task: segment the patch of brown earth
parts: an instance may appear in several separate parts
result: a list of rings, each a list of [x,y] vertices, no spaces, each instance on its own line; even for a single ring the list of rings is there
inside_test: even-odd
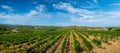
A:
[[[80,36],[75,32],[73,32],[76,38],[79,43],[80,46],[84,49],[88,48],[84,45],[84,44],[82,39],[78,37]],[[81,53],[81,51],[79,52]]]
[[[74,46],[74,41],[73,36],[71,31],[70,33],[70,52],[68,53],[75,53]]]
[[[110,43],[112,44],[110,45],[103,46],[105,47],[105,49],[101,48],[100,49],[96,49],[96,53],[120,53],[120,40],[119,40],[115,42],[111,41]]]
[[[54,53],[60,44],[63,38],[64,37],[66,36],[62,36],[59,40],[46,51],[46,53]]]
[[[64,36],[64,37],[60,42],[54,53],[61,53],[62,46],[62,42],[63,43],[65,38],[67,35]]]
[[[66,43],[66,45],[64,53],[69,53],[70,49],[70,36],[68,36]]]

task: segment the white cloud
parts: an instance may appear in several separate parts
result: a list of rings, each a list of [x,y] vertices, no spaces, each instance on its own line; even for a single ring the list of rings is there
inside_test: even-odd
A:
[[[25,14],[0,14],[0,19],[5,19],[5,21],[3,22],[10,24],[29,24],[36,23],[36,24],[44,22],[46,22],[48,18],[49,19],[50,18],[49,14],[42,13],[40,14],[33,15],[33,14],[30,16],[28,15],[29,13]],[[37,23],[35,22],[39,22]]]
[[[94,8],[96,8],[96,6],[88,6],[90,7],[86,6],[81,6],[81,8],[89,9]]]
[[[92,14],[93,15],[96,13],[92,11],[90,11],[85,9],[75,8],[69,3],[62,3],[58,4],[55,4],[53,5],[55,8],[65,10],[71,13],[72,14],[78,15],[78,16],[83,19],[86,18],[84,19],[88,18],[92,18]]]
[[[56,9],[65,10],[69,12],[70,13],[69,17],[71,20],[71,21],[79,23],[83,22],[84,24],[84,22],[91,23],[100,23],[109,24],[107,23],[111,24],[110,23],[114,21],[112,21],[115,17],[115,19],[119,19],[117,18],[120,17],[119,13],[120,15],[120,12],[106,12],[96,11],[92,11],[84,9],[78,8],[73,7],[70,3],[61,3],[59,4],[55,4],[53,5]],[[97,0],[95,0],[93,1],[97,3]],[[110,19],[110,20],[109,21],[109,19]]]
[[[98,4],[98,1],[97,0],[93,0],[94,3]]]
[[[5,5],[1,5],[2,8],[10,11],[14,11],[13,10],[10,6]]]
[[[36,10],[32,10],[26,15],[31,16],[36,15],[38,12]]]
[[[65,10],[73,14],[77,13],[82,14],[92,14],[94,13],[85,9],[75,8],[69,3],[62,3],[62,2],[59,4],[53,4],[53,5],[55,8]]]
[[[84,9],[77,8],[73,7],[70,3],[61,3],[59,4],[55,4],[53,5],[55,8],[65,10],[69,12],[75,16],[71,16],[71,20],[74,21],[81,21],[88,22],[88,19],[91,19],[95,17],[93,16],[97,14],[93,11],[91,11]],[[96,20],[93,20],[94,23],[95,21]],[[92,20],[90,21],[91,22],[93,21]],[[77,14],[77,18],[76,16]],[[96,22],[97,22],[98,21],[96,21]]]
[[[81,6],[81,8],[87,9],[98,8],[98,7],[94,1],[94,3],[92,2],[87,1],[85,2],[89,5],[85,6]]]
[[[74,17],[70,19],[75,22],[86,22],[91,23],[102,22],[102,20],[100,19],[90,19],[80,18],[76,18]]]
[[[31,10],[27,15],[29,16],[33,16],[37,15],[42,14],[46,11],[46,9],[45,5],[38,5],[35,10]]]
[[[107,17],[112,18],[120,18],[120,14],[119,16],[120,12],[118,11],[113,11],[109,12],[106,12],[104,13]]]
[[[46,9],[45,5],[40,5],[35,8],[40,12],[44,12]]]
[[[115,6],[120,6],[120,3],[116,3],[112,4],[109,4]]]
[[[95,4],[93,5],[96,5],[100,10],[101,12],[101,7],[98,2],[97,0],[93,0],[93,1]]]
[[[1,19],[5,19],[5,22],[10,24],[16,24],[17,23],[17,24],[22,24],[22,23],[29,23],[29,24],[31,23],[32,24],[32,23],[40,22],[41,24],[42,22],[46,22],[45,18],[48,19],[51,17],[50,14],[44,13],[45,10],[45,6],[44,5],[40,5],[36,7],[36,9],[35,10],[32,10],[29,12],[25,14],[14,14],[14,13],[6,14],[6,13],[0,13],[0,17]],[[7,8],[9,9],[8,7]],[[30,23],[29,22],[30,22]]]
[[[91,11],[86,9],[76,8],[69,3],[58,3],[60,4],[56,4],[52,5],[57,9],[62,10],[69,12],[69,13],[60,12],[50,13],[46,13],[46,9],[47,10],[45,6],[46,5],[39,5],[35,8],[37,9],[32,10],[29,12],[25,14],[16,14],[12,13],[10,14],[0,13],[0,19],[3,18],[4,18],[6,23],[14,24],[18,23],[16,24],[24,24],[22,23],[27,24],[36,24],[40,25],[41,24],[45,25],[45,23],[49,23],[49,21],[51,25],[51,21],[54,26],[55,24],[60,26],[65,25],[63,26],[68,25],[66,26],[71,25],[92,25],[92,23],[95,27],[95,25],[99,25],[100,23],[101,27],[103,25],[110,25],[114,23],[115,23],[114,25],[120,24],[119,23],[120,17],[119,13],[120,15],[120,12],[110,11],[112,12],[103,12],[102,15],[96,14],[100,12],[96,11]],[[51,18],[53,19],[50,19]]]
[[[120,15],[119,16],[120,12],[112,11],[111,12],[104,12],[102,16],[96,15],[94,14],[94,15],[87,16],[86,15],[84,17],[76,17],[74,16],[71,18],[72,21],[80,23],[83,22],[84,23],[84,22],[87,22],[87,23],[100,23],[100,24],[106,24],[106,25],[109,25],[114,23],[114,24],[118,24],[120,19]],[[87,17],[86,19],[85,17]],[[89,17],[89,18],[88,18]]]
[[[65,10],[72,14],[73,15],[69,15],[69,17],[71,20],[71,21],[80,23],[81,22],[94,23],[100,23],[109,24],[107,23],[111,24],[109,23],[113,22],[113,19],[118,19],[117,22],[119,20],[118,17],[120,17],[119,13],[120,15],[120,12],[102,12],[101,14],[101,11],[92,11],[84,9],[78,8],[73,7],[70,3],[61,3],[59,4],[54,4],[53,6],[58,9]],[[94,0],[95,3],[98,4],[97,1],[98,0]],[[99,13],[100,13],[100,14],[99,15]]]

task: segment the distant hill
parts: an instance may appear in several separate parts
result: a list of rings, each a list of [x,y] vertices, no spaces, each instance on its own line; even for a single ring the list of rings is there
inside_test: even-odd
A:
[[[40,29],[44,30],[43,29],[53,30],[53,28],[61,28],[61,26],[41,26],[27,25],[19,25],[5,24],[0,24],[0,33],[2,33],[4,31],[11,31],[9,32],[14,31],[35,31],[37,29],[42,30]],[[82,26],[67,26],[67,28],[71,28],[85,30],[102,30],[115,31],[120,31],[120,27],[96,27]]]
[[[68,28],[72,28],[84,30],[108,30],[108,28],[98,27],[94,27],[82,26],[68,26]]]

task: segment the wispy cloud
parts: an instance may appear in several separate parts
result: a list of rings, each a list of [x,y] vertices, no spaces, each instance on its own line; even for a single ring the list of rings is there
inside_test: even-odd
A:
[[[98,4],[98,1],[97,0],[93,0],[94,3]]]
[[[47,9],[46,6],[47,5],[39,5],[34,8],[36,9],[32,9],[28,12],[23,14],[12,13],[8,14],[2,12],[1,14],[0,12],[0,20],[4,18],[4,23],[17,24],[26,24],[39,25],[43,25],[41,24],[46,25],[44,24],[49,25],[51,24],[52,25],[64,26],[63,25],[65,26],[72,25],[82,25],[97,26],[95,25],[102,26],[106,26],[110,25],[108,26],[115,25],[113,26],[118,25],[120,26],[119,22],[120,18],[119,19],[120,15],[119,16],[120,12],[120,11],[112,11],[106,12],[105,10],[102,14],[102,15],[97,14],[101,11],[95,10],[97,11],[93,10],[89,10],[84,8],[77,8],[70,3],[66,3],[60,2],[61,3],[53,4],[53,7],[57,10],[61,10],[56,12],[47,12],[48,7]],[[66,11],[64,12],[60,12],[60,11]],[[98,0],[94,1],[96,3],[97,1]],[[3,22],[3,21],[1,21],[0,22],[0,23]]]
[[[43,5],[39,5],[35,8],[37,9],[32,10],[29,12],[25,14],[16,14],[12,13],[8,14],[4,13],[0,13],[0,19],[5,19],[5,22],[11,24],[24,24],[22,23],[27,24],[31,24],[34,23],[39,24],[35,22],[41,22],[39,23],[43,22],[47,22],[43,19],[46,18],[47,19],[48,18],[49,20],[50,16],[50,15],[46,13],[44,13],[45,9],[45,6]],[[10,10],[10,9],[12,9],[7,6],[4,6],[2,7]],[[29,23],[29,22],[30,22],[31,23]]]
[[[114,12],[113,10],[112,12],[103,12],[103,14],[99,15],[98,13],[101,11],[91,11],[86,9],[76,8],[72,6],[70,3],[60,3],[60,4],[54,4],[53,6],[58,9],[65,10],[68,11],[71,14],[69,15],[70,20],[73,22],[79,23],[80,25],[81,23],[87,23],[88,24],[89,23],[97,25],[98,23],[102,23],[100,25],[104,25],[105,26],[105,25],[108,26],[108,25],[111,25],[111,23],[114,23],[114,22],[118,24],[117,22],[119,22],[120,19],[119,18],[120,17],[119,14],[120,14],[120,12]],[[67,25],[68,25],[68,22]],[[115,19],[115,20],[114,19]],[[97,23],[97,24],[96,24]]]
[[[112,4],[109,4],[115,6],[120,6],[120,3],[116,3]]]
[[[32,16],[44,13],[46,10],[46,9],[45,5],[38,5],[35,10],[31,10],[27,15],[30,16]]]
[[[78,13],[79,15],[84,14],[94,14],[94,12],[86,10],[86,9],[77,8],[73,7],[70,3],[61,3],[59,4],[54,4],[53,6],[58,9],[65,10],[73,14],[74,14]]]
[[[46,9],[45,5],[40,5],[36,7],[36,11],[37,10],[40,12],[44,12]]]
[[[95,13],[94,11],[90,11],[85,9],[77,8],[73,7],[70,3],[61,3],[59,4],[55,4],[53,5],[55,8],[65,10],[69,12],[75,16],[71,16],[71,20],[73,21],[74,20],[78,21],[77,20],[81,21],[79,20],[81,20],[85,21],[83,22],[88,21],[85,19],[90,19],[95,17],[92,16],[96,14]],[[77,16],[77,17],[76,18],[76,16]],[[90,22],[91,22],[91,21],[90,20]]]
[[[10,6],[5,5],[1,5],[2,8],[10,11],[14,11],[13,10]]]

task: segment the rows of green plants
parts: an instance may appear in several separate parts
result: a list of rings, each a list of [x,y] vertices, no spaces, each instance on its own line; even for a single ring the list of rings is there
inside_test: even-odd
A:
[[[110,41],[116,39],[118,39],[120,37],[120,33],[116,31],[99,31],[85,30],[76,30],[83,34],[88,38],[91,36],[95,37],[92,39],[92,42],[98,46],[99,47],[101,47],[102,43],[103,42],[109,44],[110,44],[109,41],[110,39]]]
[[[104,34],[100,33],[95,33],[91,34],[87,33],[83,33],[86,35],[93,36],[95,37],[91,40],[96,44],[97,41],[98,42],[100,43],[97,43],[97,46],[100,47],[102,43],[103,42],[109,44],[110,44],[108,41],[113,39],[115,36],[113,38],[113,35]],[[95,40],[96,40],[96,41],[95,42]],[[98,45],[98,44],[99,44],[100,45]]]
[[[22,33],[17,33],[9,34],[5,34],[0,36],[0,43],[3,44],[9,43],[16,44],[21,44],[29,41],[30,40],[40,39],[41,38],[48,34],[52,34],[50,35],[55,34],[58,32],[54,31],[56,32],[46,32],[48,33],[44,32],[40,32],[28,33],[30,32]]]
[[[76,52],[77,53],[84,51],[83,50],[83,49],[80,45],[74,34],[72,32],[72,34],[74,41],[74,48]]]
[[[67,43],[68,34],[69,33],[67,33],[64,39],[62,44],[61,53],[64,53],[65,48],[67,44],[66,41]]]
[[[102,43],[102,41],[101,37],[105,37],[101,35],[98,35],[97,33],[90,31],[91,32],[87,31],[80,31],[80,33],[87,37],[89,40],[89,36],[94,36],[94,37],[91,41],[96,45],[99,47],[101,47]],[[91,47],[90,46],[91,49],[90,50],[93,48]],[[106,41],[108,41],[107,38]],[[98,37],[100,38],[97,38]],[[88,47],[89,47],[89,46],[88,45]]]
[[[34,52],[36,52],[34,51],[38,48],[40,48],[40,46],[44,44],[49,42],[50,41],[55,37],[58,35],[59,35],[64,32],[55,32],[57,33],[53,32],[52,33],[52,34],[50,34],[46,32],[47,35],[49,35],[44,38],[36,42],[35,45],[27,49],[27,53]],[[53,33],[54,33],[55,34],[53,34]]]
[[[34,49],[33,48],[39,47],[41,45],[49,40],[47,38],[50,38],[53,39],[55,35],[62,33],[63,31],[38,31],[39,32],[13,33],[13,34],[4,34],[0,36],[0,46],[1,44],[4,45],[2,47],[5,47],[1,49],[4,50],[6,48],[9,49],[9,46],[14,46],[14,45],[18,45],[17,48],[21,48],[23,43],[26,43],[29,44],[27,46],[30,46],[30,48],[26,49],[27,51],[34,51]],[[35,44],[36,45],[31,47],[31,44]],[[47,39],[47,40],[44,40],[44,39]],[[23,48],[25,49],[23,45]],[[14,50],[16,50],[14,49]],[[16,48],[16,47],[15,47]],[[31,48],[32,48],[32,49]]]
[[[46,53],[47,50],[59,40],[60,40],[60,37],[61,39],[64,33],[62,34],[61,34],[53,38],[52,39],[44,48],[41,48],[43,49],[39,52],[42,53]]]
[[[120,37],[120,32],[114,31],[84,31],[89,34],[94,34],[92,35],[97,36],[104,37],[113,39],[119,37]]]
[[[100,39],[93,39],[92,42],[94,43],[99,47],[101,47],[102,44]]]
[[[31,44],[36,44],[38,41],[40,41],[48,37],[50,37],[51,35],[42,35],[40,36],[40,35],[37,36],[36,34],[36,37],[39,37],[39,38],[34,39],[34,37],[31,37],[29,41],[24,43],[27,43],[27,46],[29,46],[30,48]],[[14,44],[10,44],[10,43],[3,44],[3,46],[4,48],[3,49],[6,49],[7,48],[8,50],[12,48],[9,48],[9,46],[14,46]],[[26,48],[25,49],[22,43],[16,44],[19,46],[13,48],[18,48],[19,50],[20,48],[24,48],[25,50]],[[20,51],[21,52],[22,50]],[[42,36],[42,37],[41,36]],[[41,38],[40,37],[41,37]],[[37,41],[36,41],[37,40]],[[15,49],[14,50],[15,50]]]
[[[50,40],[52,40],[55,36],[56,35],[53,35],[49,36],[42,40],[37,42],[36,44],[35,42],[35,45],[27,49],[27,53],[30,53],[35,52],[35,49],[40,47],[42,45]]]
[[[87,50],[92,50],[93,48],[93,47],[89,41],[84,37],[81,35],[84,35],[79,32],[77,32],[77,33],[82,40],[82,41],[87,48]]]

